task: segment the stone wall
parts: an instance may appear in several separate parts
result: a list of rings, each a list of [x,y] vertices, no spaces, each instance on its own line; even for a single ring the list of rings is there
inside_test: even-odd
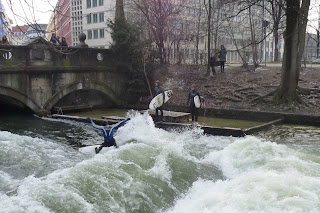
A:
[[[124,101],[121,97],[126,93],[127,85],[130,76],[125,68],[120,68],[114,64],[115,58],[109,50],[105,49],[81,48],[57,48],[44,40],[39,38],[26,46],[0,46],[0,95],[12,97],[27,106],[37,114],[48,113],[59,100],[72,92],[79,91],[93,90],[105,94],[109,101],[118,106],[124,105]]]

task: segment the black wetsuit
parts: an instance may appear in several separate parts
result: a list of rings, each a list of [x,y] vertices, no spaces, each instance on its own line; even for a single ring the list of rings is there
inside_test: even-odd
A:
[[[192,116],[192,121],[196,121],[197,123],[198,119],[198,108],[195,107],[194,98],[195,96],[199,96],[199,98],[201,97],[199,93],[195,90],[191,91],[189,93],[187,102],[187,106],[190,107],[190,111]]]
[[[165,98],[165,96],[164,91],[162,87],[160,86],[156,86],[154,89],[154,97],[162,93],[163,95],[163,102]],[[163,119],[163,111],[162,106],[157,108],[156,109],[156,119],[159,120],[158,113],[159,110],[161,114],[160,120],[162,121]]]

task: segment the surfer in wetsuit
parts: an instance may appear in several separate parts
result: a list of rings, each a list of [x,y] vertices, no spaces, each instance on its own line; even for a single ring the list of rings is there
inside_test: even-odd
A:
[[[105,120],[102,124],[103,126],[96,125],[91,119],[91,123],[93,127],[101,130],[103,134],[104,138],[104,142],[103,142],[98,149],[96,146],[95,150],[97,155],[100,152],[103,147],[109,147],[113,146],[117,148],[119,148],[118,147],[115,140],[113,136],[115,130],[126,123],[126,122],[130,120],[130,118],[127,118],[127,119],[120,122],[114,125],[107,125],[107,123]]]
[[[160,81],[158,80],[156,80],[155,84],[154,93],[154,97],[155,97],[160,94],[162,93],[163,95],[163,102],[164,104],[165,96],[164,91],[162,87],[160,85]],[[164,105],[159,106],[161,107],[156,108],[156,120],[164,121],[163,120],[163,111],[162,106]],[[161,115],[159,120],[159,118],[158,111],[160,111]]]
[[[192,121],[193,123],[198,121],[198,108],[195,106],[194,99],[195,96],[199,96],[200,101],[201,100],[201,96],[200,95],[195,89],[196,86],[193,84],[191,87],[191,91],[189,93],[187,101],[187,107],[191,108],[190,109],[190,110],[192,117]]]

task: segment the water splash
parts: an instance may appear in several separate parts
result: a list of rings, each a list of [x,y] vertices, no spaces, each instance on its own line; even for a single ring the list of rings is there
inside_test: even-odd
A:
[[[202,212],[318,212],[320,208],[319,204],[320,190],[320,162],[319,157],[309,153],[294,150],[285,146],[254,137],[239,138],[210,136],[204,135],[200,129],[193,129],[168,132],[155,127],[151,117],[147,114],[130,113],[131,120],[117,131],[115,137],[120,148],[90,157],[83,155],[75,149],[55,141],[49,141],[38,138],[17,135],[7,132],[0,132],[0,150],[4,150],[0,156],[8,152],[14,153],[15,157],[11,159],[11,164],[2,163],[0,173],[0,205],[5,206],[0,212]],[[21,170],[16,173],[9,171],[21,164],[26,171]],[[48,162],[52,167],[42,167],[40,162]],[[101,136],[97,134],[92,136],[98,140]],[[26,153],[29,159],[25,160],[22,156],[26,157]],[[14,193],[9,192],[14,188],[16,189]],[[81,128],[92,128],[85,125]],[[5,156],[1,161],[7,161]],[[13,186],[8,188],[3,185]]]

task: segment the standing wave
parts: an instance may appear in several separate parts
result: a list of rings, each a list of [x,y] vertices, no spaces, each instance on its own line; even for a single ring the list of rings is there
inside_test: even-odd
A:
[[[209,153],[202,161],[214,163],[223,173],[228,178],[225,180],[211,181],[199,179],[193,183],[192,187],[176,201],[175,205],[165,212],[167,213],[210,212],[315,212],[320,212],[320,157],[295,151],[283,145],[280,145],[249,136],[243,139],[239,139],[222,150]]]
[[[156,212],[304,212],[314,212],[319,211],[320,179],[319,157],[306,153],[301,153],[280,145],[252,137],[239,138],[211,136],[206,135],[198,128],[181,131],[166,131],[156,128],[150,116],[146,114],[131,115],[131,120],[117,131],[115,138],[120,148],[93,156],[84,155],[72,148],[38,139],[28,137],[24,140],[30,143],[34,140],[43,145],[48,144],[47,148],[51,147],[57,159],[49,158],[56,162],[54,170],[42,175],[35,175],[31,172],[19,179],[17,174],[5,175],[4,181],[17,185],[14,193],[0,192],[0,212],[102,212],[127,212],[151,213]],[[39,158],[34,151],[29,150],[30,156],[37,162]],[[13,179],[20,180],[14,183]],[[13,163],[10,167],[18,165]]]

